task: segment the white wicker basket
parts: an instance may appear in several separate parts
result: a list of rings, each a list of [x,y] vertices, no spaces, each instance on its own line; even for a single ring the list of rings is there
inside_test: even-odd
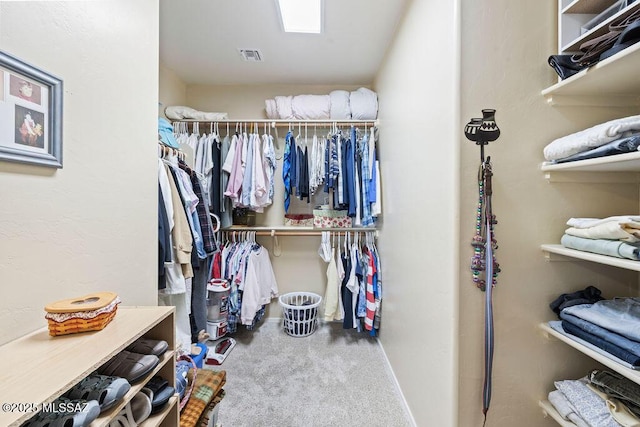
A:
[[[296,337],[302,337],[310,335],[316,330],[318,322],[317,316],[318,308],[323,298],[316,294],[308,292],[295,292],[285,294],[279,297],[279,303],[283,308],[283,314],[284,320],[283,324],[285,332],[290,335]]]

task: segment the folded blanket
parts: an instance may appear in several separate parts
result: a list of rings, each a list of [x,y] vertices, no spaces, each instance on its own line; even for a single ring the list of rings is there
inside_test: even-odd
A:
[[[597,239],[620,240],[630,243],[634,243],[640,241],[640,223],[635,221],[627,221],[622,220],[618,221],[611,221],[600,223],[597,225],[585,228],[571,227],[565,230],[565,233],[573,236],[591,239]]]
[[[640,115],[636,115],[619,119],[612,120],[572,134],[556,139],[546,146],[543,151],[546,160],[557,160],[600,146],[617,139],[628,136],[635,131],[640,131]]]
[[[638,151],[638,147],[640,146],[640,134],[636,133],[630,136],[618,139],[596,148],[575,154],[571,156],[559,159],[551,163],[563,163],[594,158],[604,157]]]
[[[640,260],[640,252],[638,247],[618,240],[594,239],[578,237],[566,234],[561,239],[561,244],[565,247],[582,251],[615,257],[628,259],[637,261]]]
[[[321,120],[330,118],[331,103],[331,99],[329,95],[295,95],[292,100],[292,110],[295,119],[304,120]]]
[[[292,102],[293,96],[275,96],[275,100],[279,119],[294,119],[294,116],[292,108]]]
[[[276,101],[273,99],[269,99],[265,100],[265,107],[266,115],[268,119],[277,119],[279,118],[278,114]]]
[[[352,117],[351,109],[349,101],[350,95],[348,91],[342,90],[335,90],[329,93],[331,106],[330,107],[330,118],[336,120],[350,120]]]
[[[350,93],[350,104],[352,119],[357,120],[374,120],[377,118],[378,106],[377,93],[363,87]]]
[[[228,114],[225,112],[221,113],[217,112],[202,112],[186,106],[169,106],[165,108],[165,116],[172,120],[183,120],[183,119],[207,121],[224,120],[228,119]]]
[[[226,382],[226,371],[215,371],[208,369],[199,369],[197,372],[193,391],[191,396],[182,410],[180,416],[180,421],[179,425],[182,427],[195,427],[211,401],[220,391]]]

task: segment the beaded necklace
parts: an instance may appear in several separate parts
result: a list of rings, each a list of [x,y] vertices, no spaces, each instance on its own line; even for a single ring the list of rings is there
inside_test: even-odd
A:
[[[490,199],[491,193],[491,177],[492,175],[491,164],[488,157],[487,160],[480,165],[478,175],[478,192],[479,196],[476,214],[475,235],[473,236],[471,244],[474,249],[474,253],[471,260],[472,281],[481,291],[486,291],[486,249],[487,234],[486,231],[487,218],[491,218],[490,225],[490,233],[491,237],[493,269],[492,280],[492,286],[497,285],[497,277],[500,270],[495,255],[495,251],[498,247],[494,232],[494,225],[498,223],[496,217],[492,212]],[[485,195],[485,187],[489,190]]]

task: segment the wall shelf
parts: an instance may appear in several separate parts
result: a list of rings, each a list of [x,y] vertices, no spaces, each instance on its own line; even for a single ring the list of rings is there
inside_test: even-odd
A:
[[[545,335],[551,336],[565,343],[603,365],[629,379],[637,384],[640,384],[640,371],[634,370],[622,365],[614,360],[606,357],[566,335],[560,333],[552,328],[546,323],[538,325]]]
[[[541,249],[546,253],[547,260],[554,261],[558,258],[554,258],[553,255],[559,255],[564,257],[597,263],[635,271],[640,271],[640,261],[618,258],[609,256],[591,253],[567,248],[559,244],[542,244]]]
[[[637,43],[611,57],[599,62],[591,67],[584,70],[543,90],[542,94],[550,105],[561,106],[591,106],[630,107],[640,105],[640,81],[634,71],[640,68],[640,43]]]

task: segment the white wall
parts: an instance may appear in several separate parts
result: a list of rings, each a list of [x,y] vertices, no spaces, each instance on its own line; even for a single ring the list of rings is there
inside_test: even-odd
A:
[[[175,71],[168,68],[160,63],[159,68],[159,116],[166,117],[164,113],[165,108],[169,106],[180,106],[186,104],[186,97],[187,85],[181,79]]]
[[[410,4],[394,41],[374,84],[379,96],[380,143],[381,174],[383,179],[384,222],[378,246],[383,260],[383,315],[380,339],[418,426],[458,426],[456,412],[457,345],[458,219],[459,118],[458,105],[458,1],[413,0]]]
[[[538,331],[538,323],[555,318],[548,304],[559,295],[593,285],[601,288],[606,296],[637,294],[637,273],[580,262],[546,262],[539,246],[544,243],[559,243],[568,217],[603,217],[638,211],[637,185],[547,183],[539,168],[543,160],[542,149],[553,139],[631,112],[615,109],[572,107],[554,107],[547,105],[540,91],[556,82],[558,77],[547,63],[547,57],[556,50],[556,2],[494,0],[488,1],[462,0],[461,111],[460,132],[471,117],[480,117],[481,108],[497,108],[496,120],[502,132],[500,138],[486,149],[493,162],[493,207],[498,220],[496,235],[499,247],[495,254],[502,270],[494,291],[495,349],[492,399],[487,422],[491,426],[558,426],[551,418],[545,419],[536,403],[553,390],[553,380],[582,377],[597,364],[554,339],[547,339]],[[460,280],[459,285],[460,341],[459,426],[482,425],[483,338],[484,294],[472,284],[469,264],[477,201],[477,171],[479,163],[479,148],[460,134],[454,143],[460,145]]]
[[[0,344],[46,325],[43,308],[47,303],[96,291],[116,291],[126,305],[156,305],[157,285],[157,200],[156,157],[158,85],[158,0],[83,2],[0,2],[0,49],[62,78],[64,83],[63,139],[64,167],[59,170],[0,162],[0,282],[3,289],[0,304]]]

